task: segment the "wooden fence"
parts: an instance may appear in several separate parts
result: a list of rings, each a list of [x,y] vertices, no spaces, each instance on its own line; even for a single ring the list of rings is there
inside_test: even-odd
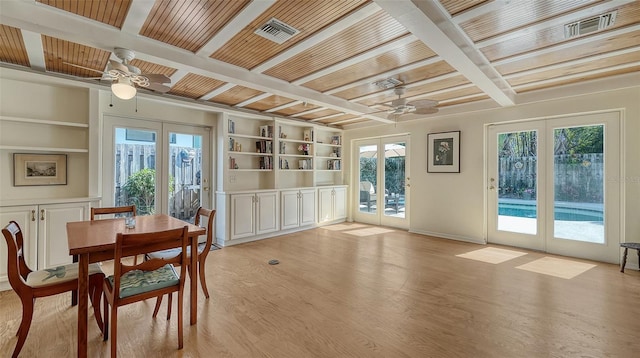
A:
[[[554,184],[555,200],[560,201],[585,202],[601,203],[603,199],[603,184],[604,166],[602,154],[580,154],[576,155],[554,155]],[[501,198],[515,198],[530,199],[535,198],[537,171],[537,157],[503,157],[499,159],[498,178],[499,193]]]
[[[171,146],[169,150],[169,174],[170,178],[169,189],[169,214],[180,219],[187,220],[191,219],[200,205],[200,173],[202,166],[202,153],[200,148],[181,147]],[[115,205],[128,205],[133,202],[132,198],[128,198],[125,192],[122,188],[132,174],[147,168],[155,170],[156,153],[154,145],[130,144],[117,144],[115,160]],[[149,199],[137,198],[137,203],[146,202],[139,210],[140,214],[152,213],[155,205],[154,196],[150,195]]]

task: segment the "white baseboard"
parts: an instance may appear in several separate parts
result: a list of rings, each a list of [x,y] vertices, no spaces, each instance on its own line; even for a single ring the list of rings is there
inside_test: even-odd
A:
[[[485,245],[486,244],[485,240],[472,238],[441,233],[427,231],[417,230],[410,229],[409,232],[424,235],[453,240],[466,242]]]

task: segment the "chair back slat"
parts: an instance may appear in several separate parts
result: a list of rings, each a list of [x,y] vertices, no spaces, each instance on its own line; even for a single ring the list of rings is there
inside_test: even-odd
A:
[[[26,278],[32,271],[27,264],[24,257],[24,240],[22,232],[17,222],[11,221],[2,231],[4,237],[7,244],[7,251],[8,255],[7,264],[7,272],[10,284],[14,290],[19,291],[20,289],[28,287],[26,283]]]
[[[131,213],[132,216],[136,216],[136,205],[129,205],[131,206],[109,207],[95,208],[91,207],[90,220],[95,220],[95,215],[99,215],[118,214]]]

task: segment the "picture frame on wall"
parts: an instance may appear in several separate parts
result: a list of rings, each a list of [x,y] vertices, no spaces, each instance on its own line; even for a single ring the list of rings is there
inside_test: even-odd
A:
[[[67,185],[67,154],[43,154],[13,153],[14,169],[14,186],[32,186],[55,185]]]
[[[427,172],[432,173],[460,173],[460,131],[448,131],[450,132],[430,133],[427,136]]]

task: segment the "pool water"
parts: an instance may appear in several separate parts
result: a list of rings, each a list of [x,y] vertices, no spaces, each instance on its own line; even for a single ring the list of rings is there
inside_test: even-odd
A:
[[[603,215],[602,211],[576,208],[555,207],[554,214],[554,220],[571,221],[576,221],[603,222]],[[498,208],[498,215],[531,218],[537,218],[535,204],[523,204],[503,203],[499,203]]]

